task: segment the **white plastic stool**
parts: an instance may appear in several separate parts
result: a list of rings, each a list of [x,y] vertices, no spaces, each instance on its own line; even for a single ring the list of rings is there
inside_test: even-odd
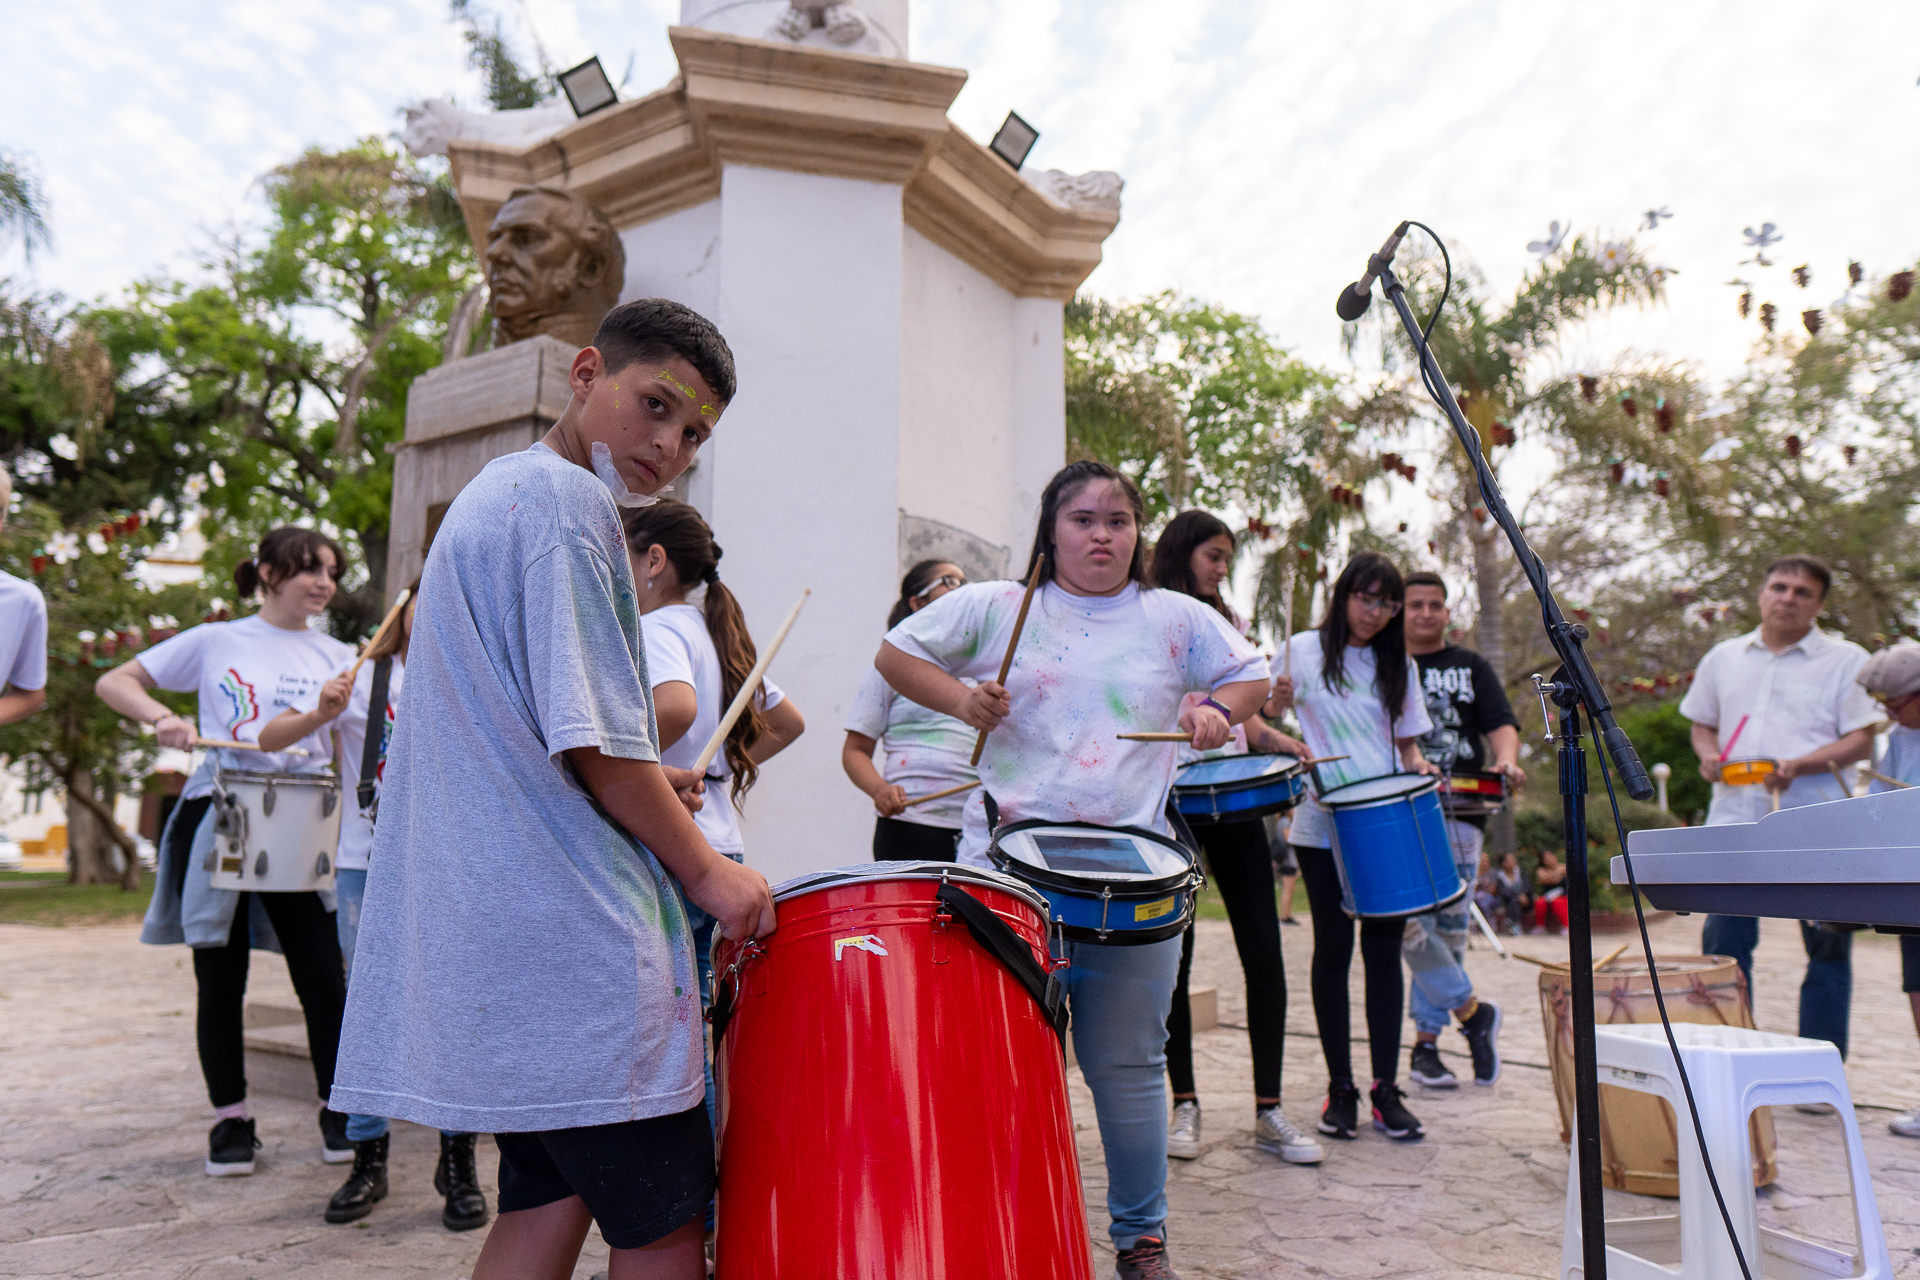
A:
[[[1839,1053],[1832,1043],[1724,1026],[1674,1022],[1672,1030],[1687,1072],[1714,1168],[1753,1280],[1809,1280],[1844,1277],[1881,1280],[1893,1273]],[[1595,1034],[1600,1083],[1664,1097],[1677,1118],[1680,1201],[1678,1214],[1608,1220],[1608,1280],[1738,1280],[1740,1272],[1709,1184],[1663,1028],[1658,1023],[1599,1027]],[[1848,1252],[1757,1224],[1748,1120],[1754,1108],[1816,1102],[1832,1104],[1844,1125],[1860,1252]],[[1561,1280],[1584,1278],[1576,1140],[1570,1159]],[[1647,1256],[1624,1252],[1618,1245],[1633,1245]]]

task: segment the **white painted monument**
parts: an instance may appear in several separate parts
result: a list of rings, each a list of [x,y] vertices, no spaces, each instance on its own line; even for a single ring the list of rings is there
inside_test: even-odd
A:
[[[1022,569],[1043,484],[1064,461],[1063,305],[1095,266],[1120,213],[1118,175],[1019,174],[946,117],[966,73],[907,61],[907,0],[830,4],[782,0],[683,0],[683,25],[668,31],[682,73],[663,90],[595,113],[533,143],[450,138],[445,148],[476,244],[512,190],[535,185],[569,189],[599,208],[617,229],[626,254],[625,299],[664,295],[716,321],[737,357],[740,392],[677,493],[701,508],[726,552],[721,571],[763,642],[805,586],[814,595],[771,670],[807,718],[807,735],[766,768],[745,806],[748,860],[774,880],[870,857],[872,809],[839,767],[845,709],[879,644],[904,566],[929,554],[955,560],[977,579]],[[484,450],[552,421],[545,348],[518,356],[513,345],[431,373],[432,392],[410,410],[402,471],[426,475],[433,440]],[[405,585],[421,560],[429,506],[446,500],[474,459],[465,455],[439,470],[437,495],[397,474],[390,589]],[[454,436],[432,420],[457,381],[484,373],[499,412],[466,409]],[[498,384],[510,363],[531,383],[508,395]]]

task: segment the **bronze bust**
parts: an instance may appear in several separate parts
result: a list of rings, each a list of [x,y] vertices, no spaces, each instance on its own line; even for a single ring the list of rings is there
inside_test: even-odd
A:
[[[484,260],[497,346],[545,334],[579,347],[590,344],[602,318],[618,301],[624,285],[625,255],[620,239],[605,215],[575,192],[531,185],[514,190],[490,224]]]

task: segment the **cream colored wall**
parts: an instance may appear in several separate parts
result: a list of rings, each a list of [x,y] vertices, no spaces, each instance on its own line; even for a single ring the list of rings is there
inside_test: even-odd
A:
[[[900,509],[953,525],[1011,550],[1013,571],[1018,574],[1028,552],[1040,491],[1065,454],[1061,303],[1020,298],[909,227],[904,234]]]
[[[721,203],[716,199],[620,232],[628,265],[621,302],[650,297],[663,297],[680,303],[717,322],[720,305],[721,269]],[[689,502],[711,518],[713,510],[712,474],[715,446],[704,453],[674,486],[674,496]]]

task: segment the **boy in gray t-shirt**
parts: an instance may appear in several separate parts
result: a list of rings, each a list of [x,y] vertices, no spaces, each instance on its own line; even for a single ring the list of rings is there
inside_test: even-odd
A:
[[[449,507],[426,564],[377,827],[332,1106],[450,1129],[494,1132],[501,1154],[499,1214],[473,1276],[569,1273],[590,1217],[614,1251],[647,1250],[646,1265],[699,1274],[703,1215],[713,1189],[713,1145],[703,1102],[701,1013],[687,923],[673,880],[733,938],[771,931],[775,915],[765,878],[713,852],[687,812],[700,780],[661,765],[619,503],[657,492],[687,468],[735,390],[731,354],[713,325],[678,304],[652,299],[615,308],[571,367],[572,402],[541,444],[490,463]]]

